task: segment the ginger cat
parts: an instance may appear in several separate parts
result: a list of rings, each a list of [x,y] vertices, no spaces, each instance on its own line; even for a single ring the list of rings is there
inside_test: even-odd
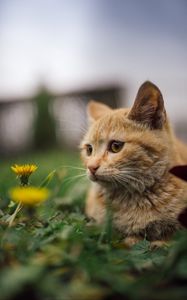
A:
[[[106,204],[111,207],[113,215],[113,224],[124,236],[126,244],[131,245],[145,238],[154,244],[158,245],[167,241],[180,225],[177,220],[177,216],[186,205],[187,197],[187,184],[169,173],[170,168],[176,165],[187,163],[187,147],[181,142],[177,140],[173,133],[165,111],[163,98],[161,92],[155,85],[150,82],[145,82],[140,88],[137,94],[134,104],[132,108],[123,108],[114,110],[103,104],[97,102],[91,101],[88,106],[88,114],[90,121],[90,126],[81,144],[81,152],[84,163],[87,168],[87,174],[92,183],[88,195],[86,206],[86,212],[88,216],[94,219],[99,223],[104,221],[106,210]]]

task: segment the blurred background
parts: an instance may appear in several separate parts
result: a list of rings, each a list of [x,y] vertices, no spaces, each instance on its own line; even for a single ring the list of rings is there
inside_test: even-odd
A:
[[[86,104],[91,99],[100,100],[114,107],[132,105],[139,86],[146,80],[151,80],[160,88],[164,96],[166,109],[179,136],[187,141],[187,119],[186,115],[187,105],[187,0],[123,0],[34,0],[30,1],[20,0],[0,0],[0,156],[14,156],[34,150],[44,150],[52,148],[68,149],[75,150],[85,130],[86,122]]]

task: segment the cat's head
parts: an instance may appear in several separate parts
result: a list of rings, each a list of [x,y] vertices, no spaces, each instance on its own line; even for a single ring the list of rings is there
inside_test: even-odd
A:
[[[87,169],[87,174],[89,179],[107,187],[117,189],[124,187],[128,190],[142,192],[147,188],[153,185],[156,180],[159,180],[169,166],[169,148],[171,145],[168,122],[166,116],[162,94],[158,88],[150,82],[145,82],[140,88],[137,94],[133,107],[129,109],[125,108],[119,109],[113,109],[103,104],[92,101],[88,105],[88,114],[90,125],[88,130],[81,144],[81,152],[84,163]]]

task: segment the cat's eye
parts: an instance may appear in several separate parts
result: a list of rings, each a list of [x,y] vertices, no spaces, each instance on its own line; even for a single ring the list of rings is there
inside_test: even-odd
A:
[[[124,144],[124,142],[118,141],[114,141],[114,140],[110,142],[108,146],[108,151],[112,152],[113,153],[117,153],[123,148]]]
[[[93,150],[92,145],[88,144],[85,145],[87,155],[90,156],[91,155]]]

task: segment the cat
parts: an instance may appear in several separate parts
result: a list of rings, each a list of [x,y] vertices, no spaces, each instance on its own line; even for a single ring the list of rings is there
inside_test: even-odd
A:
[[[107,205],[111,209],[113,226],[122,233],[126,245],[131,246],[145,238],[153,245],[161,245],[167,242],[176,230],[181,227],[177,219],[180,212],[185,208],[187,199],[187,184],[170,173],[169,170],[176,165],[187,163],[187,146],[176,138],[171,128],[164,106],[163,97],[158,87],[147,80],[139,89],[134,103],[131,109],[127,108],[113,109],[101,103],[93,101],[89,102],[87,109],[90,127],[85,135],[81,144],[81,154],[84,164],[87,169],[87,174],[92,183],[87,196],[86,205],[86,214],[97,222],[104,223]]]

